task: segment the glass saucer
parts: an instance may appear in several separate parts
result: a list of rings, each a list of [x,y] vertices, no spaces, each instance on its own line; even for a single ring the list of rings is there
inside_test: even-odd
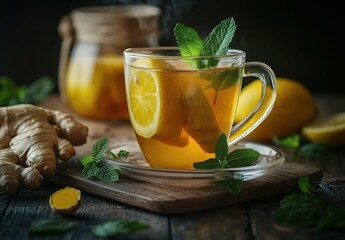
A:
[[[117,153],[122,149],[129,152],[128,158],[119,160],[107,159],[107,161],[119,170],[120,174],[138,180],[156,183],[171,183],[175,185],[182,181],[184,185],[186,181],[217,181],[237,178],[246,181],[254,179],[267,174],[277,168],[284,162],[285,158],[284,154],[278,149],[269,146],[245,141],[242,141],[234,145],[229,147],[229,152],[241,148],[250,148],[256,150],[261,154],[258,160],[251,166],[235,168],[211,169],[182,169],[154,168],[149,166],[144,157],[136,141],[129,141],[122,145],[111,146],[111,151]]]

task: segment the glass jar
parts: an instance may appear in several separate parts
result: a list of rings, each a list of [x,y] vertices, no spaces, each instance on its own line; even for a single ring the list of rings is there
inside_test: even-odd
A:
[[[61,99],[67,103],[74,111],[83,116],[96,119],[128,119],[128,113],[125,92],[123,62],[123,50],[130,47],[157,46],[158,44],[160,8],[147,5],[127,5],[125,6],[110,6],[88,7],[80,8],[72,11],[70,15],[62,18],[59,25],[59,32],[62,37],[59,68],[59,92]]]

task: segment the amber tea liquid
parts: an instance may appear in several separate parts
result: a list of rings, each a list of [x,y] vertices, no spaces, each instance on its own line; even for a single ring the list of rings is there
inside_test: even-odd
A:
[[[180,106],[170,110],[175,114],[171,115],[174,119],[162,124],[163,128],[169,128],[177,122],[181,122],[181,130],[180,137],[181,141],[172,140],[170,135],[156,137],[146,138],[136,134],[137,140],[144,155],[150,166],[164,168],[193,169],[193,163],[214,157],[215,145],[217,140],[221,133],[225,133],[228,137],[232,125],[242,82],[242,75],[243,67],[230,67],[232,68],[209,70],[190,70],[186,71],[176,70],[160,70],[160,81],[174,81],[173,87],[169,88],[169,93],[170,99],[166,101],[176,104],[178,102]],[[145,69],[145,71],[157,71],[159,70]],[[227,78],[224,82],[221,78]],[[135,67],[129,66],[130,70]]]

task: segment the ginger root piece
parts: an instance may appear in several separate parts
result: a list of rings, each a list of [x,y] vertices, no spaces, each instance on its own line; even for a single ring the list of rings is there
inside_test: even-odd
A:
[[[185,104],[186,110],[184,127],[186,131],[200,146],[205,152],[210,153],[215,152],[215,145],[217,140],[222,133],[220,128],[214,115],[212,108],[209,103],[204,93],[203,89],[195,84],[186,81],[184,89]]]
[[[74,147],[86,143],[88,132],[88,128],[74,119],[71,115],[28,104],[22,104],[13,106],[0,108],[0,193],[5,194],[13,194],[17,192],[20,187],[27,189],[34,189],[39,187],[43,178],[51,176],[55,173],[56,167],[57,159],[64,161],[69,159],[75,155],[75,151]]]
[[[57,191],[50,196],[49,201],[50,206],[53,211],[59,214],[64,215],[68,215],[74,213],[80,206],[81,193],[78,189],[70,187],[66,187]]]

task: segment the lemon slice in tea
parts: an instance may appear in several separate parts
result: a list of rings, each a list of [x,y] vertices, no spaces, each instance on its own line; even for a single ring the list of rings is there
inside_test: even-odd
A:
[[[308,137],[312,141],[321,143],[327,145],[334,146],[345,145],[345,113],[338,113],[324,119],[319,120],[305,126],[302,129],[303,134]]]
[[[140,136],[146,138],[151,138],[176,146],[185,146],[188,142],[187,135],[182,133],[183,117],[183,108],[182,95],[179,83],[179,73],[175,71],[170,71],[175,67],[162,60],[150,59],[139,59],[132,63],[128,88],[129,113],[134,131]]]

